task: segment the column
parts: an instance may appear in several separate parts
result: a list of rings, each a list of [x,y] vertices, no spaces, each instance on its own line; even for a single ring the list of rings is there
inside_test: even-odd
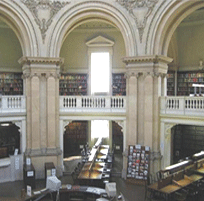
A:
[[[62,151],[60,148],[59,125],[59,76],[60,66],[63,62],[63,60],[59,58],[26,57],[22,57],[19,61],[23,67],[22,66],[23,71],[25,87],[25,92],[27,101],[27,115],[26,126],[27,130],[26,135],[27,142],[26,145],[25,156],[29,156],[35,168],[36,172],[36,178],[44,178],[44,162],[54,162],[57,169],[57,173],[62,172],[61,169],[63,168],[61,163],[62,157]]]
[[[126,149],[128,145],[132,144],[136,144],[137,142],[137,120],[138,115],[137,112],[138,107],[137,104],[138,82],[138,74],[133,71],[128,71],[126,74],[127,91],[128,103],[126,109],[127,107],[127,132],[128,134],[126,138],[126,147],[125,145]]]
[[[133,145],[138,144],[146,146],[150,146],[151,155],[150,172],[155,172],[159,170],[161,166],[160,136],[160,118],[159,97],[165,94],[165,79],[167,72],[168,68],[168,64],[173,60],[164,56],[153,55],[151,56],[147,56],[127,57],[123,59],[126,64],[127,74],[128,75],[127,86],[127,131],[126,136],[127,140],[126,149],[128,148],[128,145]]]

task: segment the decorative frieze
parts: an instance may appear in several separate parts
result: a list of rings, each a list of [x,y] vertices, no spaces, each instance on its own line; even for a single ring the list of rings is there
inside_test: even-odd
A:
[[[150,15],[151,14],[154,7],[158,1],[159,0],[116,0],[119,4],[126,8],[130,14],[134,19],[136,23],[139,33],[140,41],[142,44],[142,39],[143,35],[147,20]]]
[[[54,16],[56,15],[58,11],[66,5],[70,3],[70,2],[51,1],[49,0],[21,0],[21,2],[22,2],[26,5],[33,15],[35,19],[35,21],[39,27],[42,36],[43,42],[44,43],[46,35],[46,32],[51,24]]]

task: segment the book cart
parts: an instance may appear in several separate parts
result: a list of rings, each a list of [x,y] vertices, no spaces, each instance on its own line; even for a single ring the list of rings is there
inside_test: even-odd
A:
[[[148,177],[149,172],[150,156],[150,148],[149,146],[133,145],[129,145],[128,154],[127,176],[127,182],[140,185],[145,185],[145,183]]]

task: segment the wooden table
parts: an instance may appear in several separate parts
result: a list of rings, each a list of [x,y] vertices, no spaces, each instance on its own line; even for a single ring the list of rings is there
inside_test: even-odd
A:
[[[161,193],[165,195],[165,199],[167,200],[171,197],[170,195],[183,188],[197,181],[198,181],[204,177],[199,175],[194,174],[190,176],[185,176],[184,179],[178,181],[177,180],[175,184],[173,183],[166,186],[160,189],[158,189],[158,183],[155,183],[149,186],[148,185],[148,190],[152,192],[157,192]]]

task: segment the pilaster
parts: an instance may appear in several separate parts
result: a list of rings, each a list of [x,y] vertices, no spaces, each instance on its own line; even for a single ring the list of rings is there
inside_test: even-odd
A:
[[[60,58],[53,58],[31,57],[22,57],[19,61],[22,65],[24,82],[26,83],[26,87],[25,92],[27,100],[27,141],[25,154],[30,156],[35,166],[37,172],[36,173],[37,178],[42,178],[44,174],[44,162],[49,161],[54,162],[55,166],[60,169],[61,164],[59,162],[59,158],[62,152],[60,148],[59,129],[59,75],[60,67],[63,63],[63,60]]]
[[[151,152],[155,154],[160,155],[160,137],[159,133],[160,129],[159,124],[159,97],[163,94],[165,94],[165,79],[168,69],[168,65],[173,59],[163,56],[153,55],[151,56],[126,57],[123,61],[126,63],[127,75],[127,94],[128,98],[127,107],[127,140],[126,147],[131,144],[139,144],[147,146],[150,146]],[[161,157],[154,157],[151,163],[151,171],[156,172],[160,167],[160,163]]]

